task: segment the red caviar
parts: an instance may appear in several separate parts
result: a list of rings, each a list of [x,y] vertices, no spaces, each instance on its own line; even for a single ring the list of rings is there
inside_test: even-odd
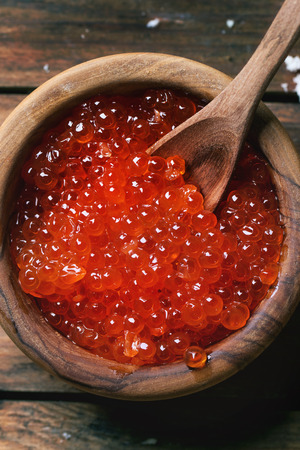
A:
[[[156,140],[203,107],[204,103],[167,90],[149,90],[137,97],[113,97],[97,96],[76,107],[67,118],[46,133],[21,170],[24,184],[17,202],[11,233],[11,251],[19,270],[19,281],[22,289],[36,300],[46,320],[72,341],[105,358],[138,365],[168,363],[183,357],[189,367],[203,367],[207,359],[205,348],[245,325],[251,312],[266,295],[270,285],[276,281],[283,234],[276,194],[272,186],[267,164],[251,146],[245,145],[238,169],[234,173],[227,195],[214,214],[204,209],[202,196],[195,186],[184,182],[185,163],[177,154],[166,160],[158,156],[149,157],[146,151]]]

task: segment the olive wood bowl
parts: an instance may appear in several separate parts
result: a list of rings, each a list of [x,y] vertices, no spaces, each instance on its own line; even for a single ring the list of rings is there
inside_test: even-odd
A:
[[[175,56],[147,53],[135,53],[109,56],[89,61],[65,71],[46,82],[26,98],[10,115],[0,129],[0,236],[1,248],[0,271],[0,323],[10,337],[20,349],[34,361],[50,372],[71,383],[76,387],[98,395],[129,400],[150,400],[176,397],[202,390],[222,381],[242,369],[262,352],[275,338],[289,319],[297,305],[299,280],[299,262],[298,258],[299,242],[299,161],[295,150],[287,134],[275,116],[261,103],[257,111],[249,137],[249,141],[260,146],[271,166],[273,181],[276,186],[285,228],[285,233],[279,279],[254,312],[245,327],[208,349],[209,359],[205,368],[191,370],[182,362],[150,367],[136,367],[103,359],[74,344],[51,327],[43,318],[35,303],[23,293],[18,283],[16,270],[11,260],[9,248],[9,222],[20,183],[20,170],[31,149],[37,144],[44,131],[56,123],[72,107],[84,99],[99,93],[131,93],[151,87],[165,87],[182,90],[198,97],[210,100],[220,93],[231,80],[228,76],[203,64]]]

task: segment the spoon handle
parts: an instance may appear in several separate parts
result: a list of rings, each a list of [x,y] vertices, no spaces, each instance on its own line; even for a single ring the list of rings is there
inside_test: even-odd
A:
[[[238,130],[244,129],[243,138],[247,132],[250,120],[266,88],[290,49],[296,40],[300,30],[300,0],[285,0],[281,8],[255,52],[242,70],[230,84],[208,107],[213,107],[219,117],[227,117],[232,116],[233,120],[231,121]]]

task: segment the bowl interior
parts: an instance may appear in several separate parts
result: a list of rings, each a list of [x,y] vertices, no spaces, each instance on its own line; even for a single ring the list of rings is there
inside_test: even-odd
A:
[[[196,62],[172,56],[155,54],[123,54],[94,60],[75,67],[51,79],[26,98],[7,119],[0,130],[0,154],[2,165],[0,176],[1,252],[0,269],[1,285],[0,322],[15,343],[30,357],[52,373],[58,374],[78,387],[100,395],[126,399],[150,399],[169,398],[201,390],[227,378],[242,368],[262,352],[272,341],[290,317],[297,304],[297,267],[295,263],[297,259],[298,237],[295,229],[298,219],[295,206],[298,194],[299,174],[295,169],[298,163],[296,152],[287,135],[277,120],[264,105],[260,105],[250,134],[250,140],[262,149],[271,166],[273,178],[279,197],[280,207],[285,223],[284,251],[281,260],[281,272],[277,283],[255,311],[245,327],[209,349],[210,360],[203,370],[189,370],[182,361],[162,366],[140,368],[102,359],[73,344],[45,322],[35,303],[23,293],[17,281],[16,271],[10,257],[8,242],[8,226],[20,182],[20,170],[30,151],[38,142],[45,130],[55,124],[75,105],[84,99],[100,93],[113,94],[127,94],[155,87],[166,87],[190,93],[200,98],[212,99],[230,82],[230,78],[220,72]]]

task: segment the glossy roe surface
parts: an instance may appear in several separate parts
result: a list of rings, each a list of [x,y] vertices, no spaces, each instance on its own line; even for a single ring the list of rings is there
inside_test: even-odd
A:
[[[166,160],[159,157],[149,157],[145,152],[156,140],[203,107],[204,102],[196,102],[189,97],[166,90],[149,90],[137,97],[113,97],[97,96],[76,107],[66,119],[47,132],[24,166],[22,172],[24,183],[18,200],[11,230],[11,253],[18,267],[20,286],[38,303],[43,315],[48,322],[75,343],[103,357],[137,365],[166,363],[183,358],[190,367],[203,367],[207,359],[203,349],[245,325],[251,313],[277,279],[283,231],[280,221],[277,198],[272,186],[267,164],[252,147],[246,145],[224,200],[214,214],[203,209],[203,197],[195,186],[184,182],[185,163],[178,155]]]

